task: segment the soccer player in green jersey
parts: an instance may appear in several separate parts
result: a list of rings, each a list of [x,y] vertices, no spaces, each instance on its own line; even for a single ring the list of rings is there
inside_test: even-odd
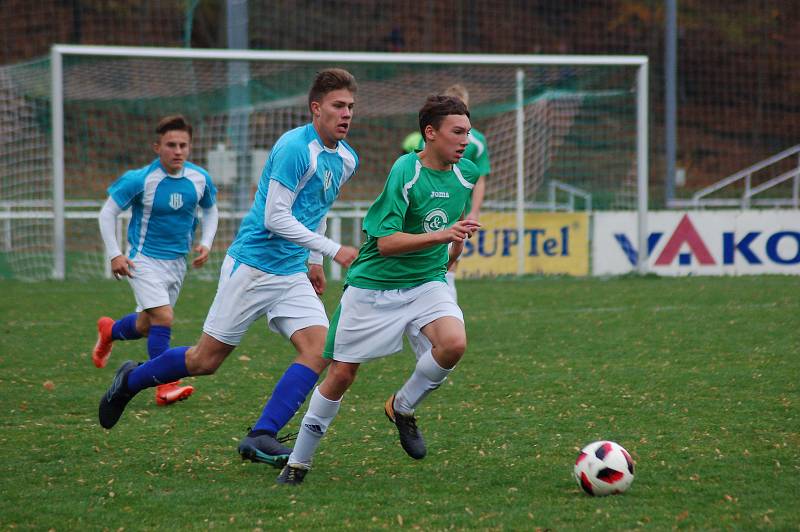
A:
[[[383,191],[369,209],[362,225],[367,237],[347,274],[345,292],[333,317],[326,344],[325,357],[333,360],[325,379],[314,391],[302,422],[295,447],[278,479],[279,483],[300,484],[310,468],[314,452],[339,409],[342,397],[354,380],[360,363],[401,351],[403,334],[416,338],[417,345],[426,345],[427,349],[420,353],[413,373],[399,391],[386,401],[386,416],[397,426],[402,447],[412,458],[421,459],[427,454],[424,439],[416,426],[415,409],[430,392],[440,386],[464,354],[466,342],[463,314],[448,290],[445,280],[447,268],[463,250],[464,240],[476,232],[480,223],[464,217],[470,195],[480,176],[477,166],[463,158],[470,128],[469,113],[461,99],[448,96],[430,96],[419,113],[420,129],[426,140],[424,150],[401,156],[392,167]]]
[[[478,129],[472,128],[469,133],[467,147],[464,152],[463,158],[472,161],[478,168],[480,177],[473,190],[465,219],[479,220],[485,192],[486,178],[490,172],[491,168],[486,138]],[[403,141],[402,146],[404,152],[408,153],[423,150],[425,142],[420,132],[416,131],[407,136]],[[469,109],[469,95],[467,89],[462,84],[454,84],[446,89],[443,94],[459,98]],[[457,299],[455,284],[455,276],[457,268],[457,261],[452,263],[446,275],[446,280],[454,298]]]

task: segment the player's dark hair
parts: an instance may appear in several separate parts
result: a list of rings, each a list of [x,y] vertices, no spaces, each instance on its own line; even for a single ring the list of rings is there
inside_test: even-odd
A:
[[[445,117],[449,115],[465,115],[469,118],[470,114],[464,102],[458,98],[452,96],[438,95],[432,95],[427,98],[425,103],[419,112],[419,123],[420,131],[425,139],[425,128],[429,125],[438,130]]]
[[[158,139],[169,131],[176,130],[184,131],[188,133],[190,140],[193,134],[193,129],[191,125],[183,115],[171,115],[165,117],[160,120],[155,129]]]
[[[308,97],[309,110],[312,102],[320,102],[324,97],[328,93],[336,90],[345,89],[355,94],[357,91],[357,85],[354,76],[344,69],[336,68],[330,68],[318,72],[309,90]]]

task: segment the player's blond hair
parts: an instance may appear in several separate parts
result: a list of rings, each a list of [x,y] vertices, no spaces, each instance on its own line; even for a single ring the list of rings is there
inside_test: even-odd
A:
[[[469,108],[469,94],[465,86],[459,83],[451,86],[446,89],[443,94],[449,96],[455,97],[460,99]]]

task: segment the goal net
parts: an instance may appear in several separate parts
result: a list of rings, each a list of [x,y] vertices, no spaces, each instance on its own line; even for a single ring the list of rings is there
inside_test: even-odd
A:
[[[219,190],[220,223],[210,264],[190,274],[213,278],[247,208],[269,150],[283,132],[308,122],[307,89],[316,71],[335,65],[352,71],[359,83],[353,126],[347,140],[359,153],[360,168],[354,179],[345,186],[329,221],[329,233],[345,243],[358,245],[361,220],[370,202],[377,196],[407,134],[418,129],[417,112],[427,96],[458,82],[468,88],[473,126],[485,134],[492,163],[483,210],[513,213],[541,210],[642,209],[642,195],[646,193],[646,104],[642,73],[647,61],[641,57],[533,56],[280,52],[67,46],[55,46],[50,59],[0,69],[0,125],[3,129],[0,153],[0,276],[18,278],[92,278],[109,274],[97,226],[97,214],[111,182],[128,169],[145,166],[155,157],[151,148],[155,123],[166,114],[181,113],[188,117],[195,130],[190,160],[209,169]],[[120,243],[124,243],[124,219],[118,229]]]

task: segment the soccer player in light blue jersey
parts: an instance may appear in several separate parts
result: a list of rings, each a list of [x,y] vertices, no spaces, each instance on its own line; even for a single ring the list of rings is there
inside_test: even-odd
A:
[[[343,185],[352,177],[358,166],[357,153],[344,141],[352,121],[356,81],[348,71],[328,68],[317,74],[308,95],[312,122],[285,133],[275,144],[263,171],[251,210],[244,219],[223,263],[216,297],[210,309],[197,346],[172,348],[160,356],[141,365],[128,361],[119,368],[112,384],[100,401],[99,418],[103,428],[113,427],[134,395],[142,389],[189,375],[212,375],[239,343],[251,324],[264,316],[269,328],[290,340],[299,354],[277,384],[258,421],[239,446],[241,457],[282,467],[291,452],[276,439],[277,433],[297,411],[329,362],[322,357],[329,322],[319,296],[326,288],[321,256],[326,255],[346,268],[357,257],[357,249],[334,242],[324,236],[326,215]]]
[[[137,304],[136,311],[117,320],[104,316],[97,321],[98,339],[92,354],[93,363],[99,368],[105,367],[114,341],[131,340],[147,337],[148,354],[152,360],[169,348],[174,309],[186,271],[185,256],[191,249],[199,206],[203,211],[201,239],[194,249],[197,254],[191,263],[198,268],[207,261],[218,224],[216,190],[208,173],[202,168],[187,161],[192,142],[192,127],[182,115],[164,117],[156,127],[156,140],[153,146],[158,157],[146,167],[126,172],[108,188],[109,196],[99,215],[100,230],[113,275],[118,279],[126,277],[132,287]],[[165,405],[190,397],[194,390],[193,386],[183,386],[178,382],[164,381],[156,388],[156,404]],[[132,213],[127,233],[130,251],[127,256],[121,252],[115,230],[117,217],[128,208]]]

